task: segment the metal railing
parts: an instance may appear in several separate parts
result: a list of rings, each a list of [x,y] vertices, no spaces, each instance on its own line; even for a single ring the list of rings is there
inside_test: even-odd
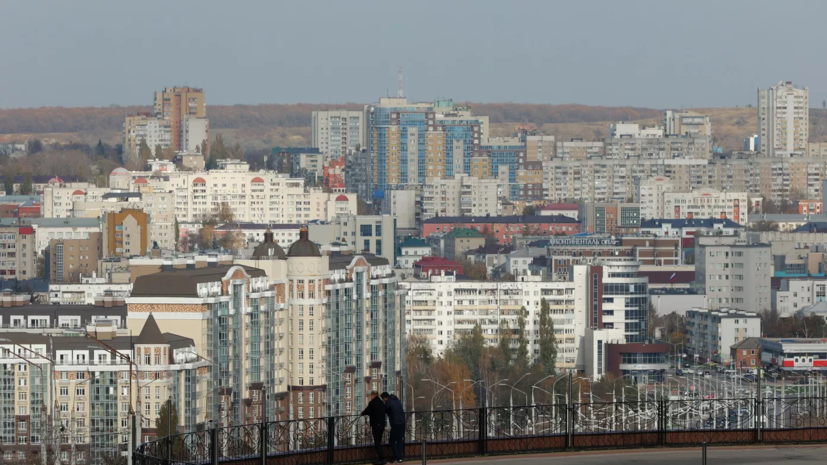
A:
[[[408,413],[405,434],[405,457],[421,458],[422,444],[427,442],[428,456],[432,458],[575,450],[625,448],[767,443],[806,443],[827,442],[827,397],[771,397],[763,398],[652,400],[625,402],[572,402],[560,404],[481,408]],[[176,435],[143,444],[134,452],[134,464],[180,464],[263,463],[274,461],[287,465],[345,464],[375,460],[372,431],[365,416],[342,416],[225,427]]]

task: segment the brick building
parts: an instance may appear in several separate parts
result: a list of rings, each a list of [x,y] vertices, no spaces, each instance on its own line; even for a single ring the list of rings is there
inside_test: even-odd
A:
[[[461,228],[470,228],[484,234],[488,233],[494,236],[500,244],[510,243],[514,235],[544,235],[544,236],[577,234],[581,232],[580,222],[569,217],[558,215],[536,216],[471,216],[449,217],[435,217],[424,221],[422,225],[422,237],[426,237],[435,232],[446,232]]]
[[[760,343],[760,338],[755,337],[751,337],[733,344],[730,348],[730,359],[733,364],[734,369],[738,369],[755,368],[761,366],[761,355],[762,347]]]

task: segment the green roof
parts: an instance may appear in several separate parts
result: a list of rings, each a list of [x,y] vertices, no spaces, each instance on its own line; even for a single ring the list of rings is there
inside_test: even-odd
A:
[[[453,230],[448,233],[448,237],[456,238],[457,237],[482,237],[481,233],[474,229],[466,228],[460,228]]]
[[[410,238],[406,240],[406,241],[399,245],[399,248],[415,248],[430,247],[424,240],[416,238]]]

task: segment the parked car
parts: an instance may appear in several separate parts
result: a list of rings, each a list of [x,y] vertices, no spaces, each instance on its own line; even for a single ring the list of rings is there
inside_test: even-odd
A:
[[[749,382],[755,382],[756,380],[756,379],[755,375],[751,374],[747,374],[743,376],[742,379]]]
[[[683,370],[679,368],[679,369],[676,370],[675,375],[676,376],[684,376],[684,374]]]
[[[701,376],[705,375],[704,374],[704,371],[699,369],[697,370],[696,371],[696,375]]]

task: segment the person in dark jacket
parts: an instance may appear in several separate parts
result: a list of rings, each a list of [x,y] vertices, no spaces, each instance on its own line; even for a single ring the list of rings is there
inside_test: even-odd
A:
[[[401,463],[404,452],[404,444],[405,426],[406,420],[403,405],[396,395],[383,392],[381,397],[385,403],[385,410],[391,427],[390,434],[390,445],[394,455],[394,463]]]
[[[386,424],[385,414],[385,406],[377,391],[371,391],[371,400],[361,414],[363,416],[369,416],[369,422],[372,430],[377,458],[375,465],[382,465],[386,464],[385,456],[382,442],[382,438]]]

